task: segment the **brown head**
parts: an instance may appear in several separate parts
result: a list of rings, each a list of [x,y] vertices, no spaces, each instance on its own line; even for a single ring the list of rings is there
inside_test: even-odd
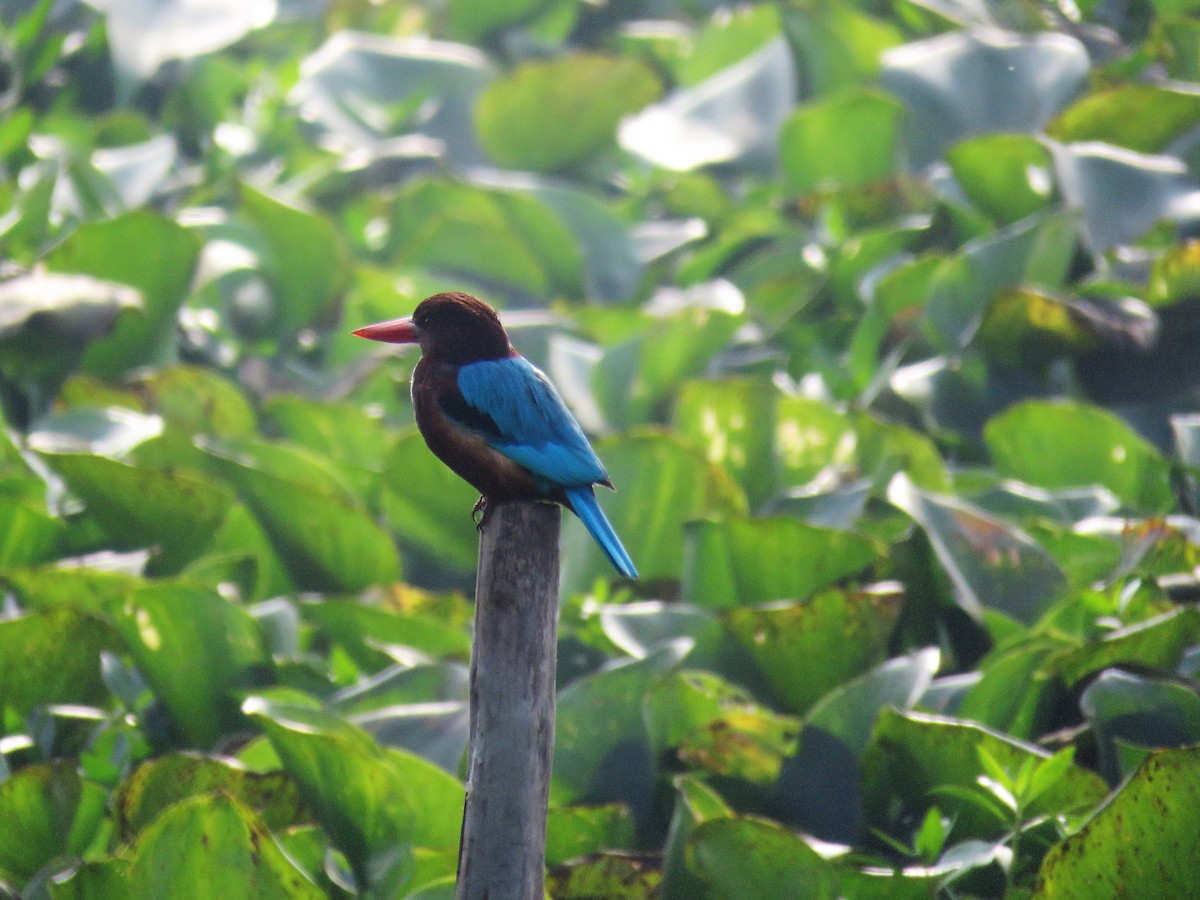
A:
[[[419,343],[424,356],[448,363],[459,365],[486,360],[503,359],[513,352],[505,331],[495,310],[488,304],[469,294],[458,292],[445,292],[428,297],[417,306],[412,316],[371,325],[355,330],[353,334],[369,339],[395,343]]]

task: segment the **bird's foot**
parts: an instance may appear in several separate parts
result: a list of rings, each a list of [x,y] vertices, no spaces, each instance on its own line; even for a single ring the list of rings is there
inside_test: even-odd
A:
[[[478,532],[482,532],[488,517],[488,505],[485,497],[481,495],[475,504],[471,513],[472,519],[476,526]]]

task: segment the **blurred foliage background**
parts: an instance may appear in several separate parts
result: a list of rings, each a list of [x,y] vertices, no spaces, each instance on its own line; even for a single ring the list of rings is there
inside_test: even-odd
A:
[[[472,492],[431,457],[413,426],[406,385],[414,358],[353,339],[350,328],[406,313],[427,293],[469,289],[500,307],[518,348],[549,373],[596,444],[620,492],[602,499],[645,578],[620,585],[576,521],[566,524],[549,889],[554,898],[1188,897],[1194,892],[1200,774],[1200,585],[1197,580],[1200,359],[1200,4],[1192,0],[923,0],[757,3],[518,0],[371,3],[355,0],[8,0],[0,10],[0,402],[0,894],[30,898],[451,897],[461,808],[473,564]]]

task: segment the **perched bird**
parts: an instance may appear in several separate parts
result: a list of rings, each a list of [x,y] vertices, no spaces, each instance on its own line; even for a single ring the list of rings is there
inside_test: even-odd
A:
[[[431,451],[482,494],[476,511],[490,504],[521,500],[558,502],[576,514],[622,576],[637,579],[637,570],[594,496],[593,485],[613,486],[581,429],[546,376],[513,348],[494,308],[465,292],[438,293],[421,302],[410,317],[365,326],[353,332],[356,336],[392,343],[418,343],[423,354],[412,376],[412,395],[417,425]]]

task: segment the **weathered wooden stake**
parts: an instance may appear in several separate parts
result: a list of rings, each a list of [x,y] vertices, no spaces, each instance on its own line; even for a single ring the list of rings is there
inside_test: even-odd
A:
[[[464,817],[458,864],[457,900],[543,900],[547,808],[553,743],[559,572],[559,506],[539,503],[511,503],[490,508],[486,527],[481,534],[476,590],[475,627],[470,676],[470,737]]]

